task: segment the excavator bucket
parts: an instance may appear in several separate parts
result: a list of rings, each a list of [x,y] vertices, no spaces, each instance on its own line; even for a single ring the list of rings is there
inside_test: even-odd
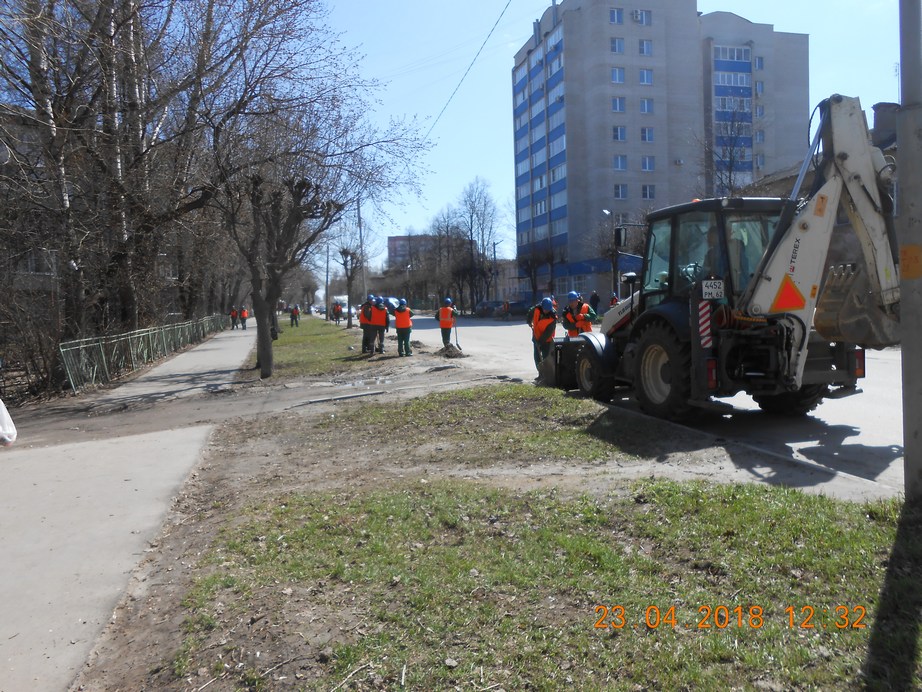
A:
[[[848,342],[867,348],[877,349],[900,343],[898,304],[897,312],[887,313],[879,304],[871,290],[868,278],[861,266],[854,264],[845,264],[829,267],[822,293],[817,304],[814,320],[814,327],[821,336],[832,342]]]

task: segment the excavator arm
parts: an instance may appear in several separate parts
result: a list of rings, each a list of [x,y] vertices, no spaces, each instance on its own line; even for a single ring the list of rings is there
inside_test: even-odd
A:
[[[799,206],[792,201],[789,213],[783,215],[771,243],[736,307],[742,315],[776,322],[789,331],[791,347],[788,380],[791,387],[800,387],[811,325],[828,341],[842,341],[873,349],[899,343],[899,289],[898,250],[892,220],[892,203],[885,189],[893,170],[878,148],[872,146],[859,99],[834,95],[820,105],[820,125],[811,155],[823,144],[812,192]],[[861,246],[861,261],[827,269],[825,264],[840,203],[844,206]]]

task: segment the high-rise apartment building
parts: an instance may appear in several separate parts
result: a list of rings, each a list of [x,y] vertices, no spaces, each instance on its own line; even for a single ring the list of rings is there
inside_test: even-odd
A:
[[[648,211],[699,197],[731,194],[768,172],[797,163],[806,148],[809,109],[807,35],[775,32],[771,25],[755,24],[726,11],[698,15],[695,0],[644,0],[642,7],[594,0],[564,0],[554,3],[534,25],[533,37],[516,53],[512,74],[518,257],[524,292],[609,291],[613,264],[625,248],[614,243],[615,226],[642,222]],[[629,230],[625,240],[629,246],[641,236]]]

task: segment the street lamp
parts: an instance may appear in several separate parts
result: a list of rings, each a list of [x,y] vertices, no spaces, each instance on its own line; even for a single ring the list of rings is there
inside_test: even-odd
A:
[[[618,276],[618,272],[619,264],[618,260],[620,255],[617,229],[615,226],[614,217],[611,211],[607,209],[602,209],[602,213],[608,218],[611,232],[607,252],[612,264],[612,292],[617,299],[620,299],[620,294]]]
[[[406,267],[406,298],[409,303],[410,283],[410,271],[412,267],[412,264],[408,264]]]

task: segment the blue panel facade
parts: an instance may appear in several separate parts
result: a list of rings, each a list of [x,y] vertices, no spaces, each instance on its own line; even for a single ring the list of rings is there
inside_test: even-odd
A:
[[[752,66],[750,62],[742,61],[720,60],[714,60],[714,70],[721,72],[731,72],[752,73]]]

